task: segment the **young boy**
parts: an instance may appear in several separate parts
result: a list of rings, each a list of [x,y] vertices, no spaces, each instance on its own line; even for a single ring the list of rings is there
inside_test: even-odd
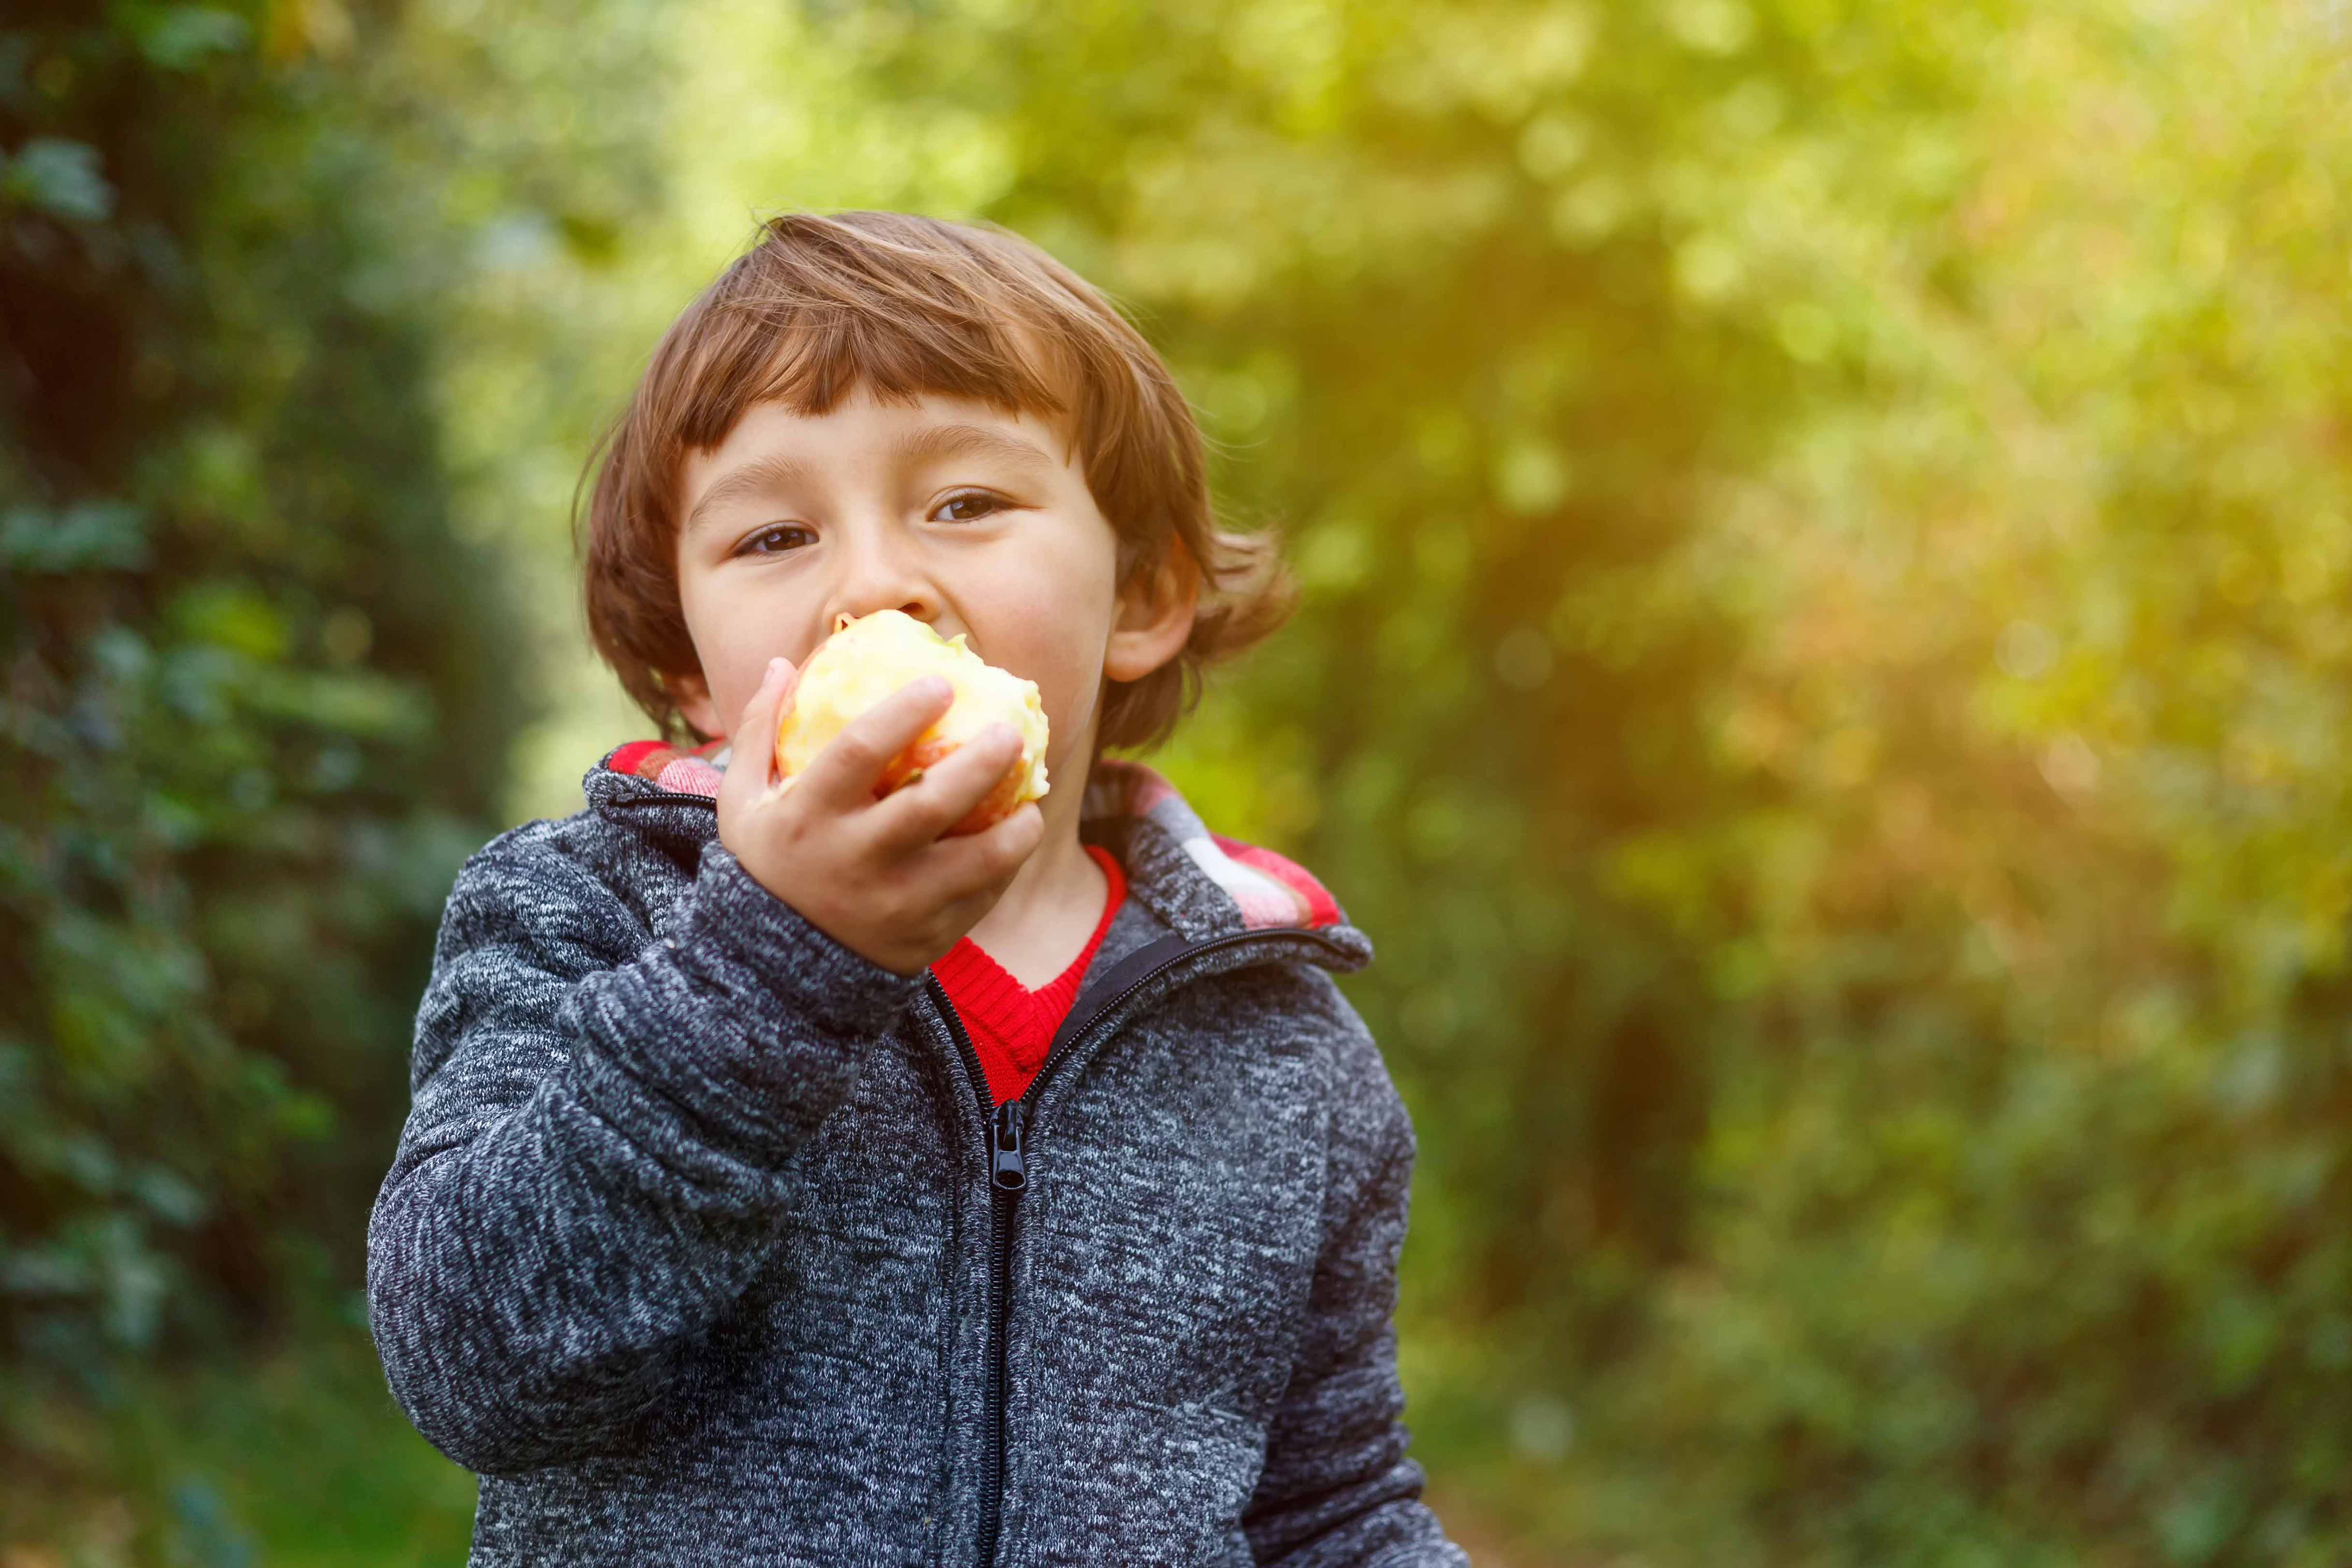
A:
[[[857,212],[777,218],[670,329],[604,446],[588,515],[585,595],[593,640],[664,737],[617,747],[585,777],[586,810],[503,832],[467,861],[448,901],[415,1030],[412,1110],[368,1232],[371,1322],[394,1395],[430,1442],[481,1476],[472,1563],[1457,1565],[1407,1457],[1391,1319],[1414,1137],[1378,1049],[1330,976],[1364,967],[1372,948],[1313,876],[1276,854],[1210,832],[1166,779],[1103,749],[1156,745],[1197,696],[1200,670],[1273,630],[1286,584],[1261,540],[1213,526],[1198,432],[1163,363],[1095,290],[1033,246],[995,227]],[[946,709],[944,682],[911,682],[852,723],[782,794],[772,793],[773,737],[800,664],[835,620],[898,608],[1040,687],[1050,726],[1047,796],[977,834],[941,836],[1015,758],[1001,729],[877,800],[881,766]]]

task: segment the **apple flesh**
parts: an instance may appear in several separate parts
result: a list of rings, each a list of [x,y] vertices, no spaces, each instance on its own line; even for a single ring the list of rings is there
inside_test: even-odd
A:
[[[944,640],[929,625],[893,609],[855,619],[838,618],[832,634],[809,655],[778,728],[774,755],[782,788],[789,788],[819,751],[862,713],[912,681],[935,674],[950,680],[954,695],[947,711],[885,765],[874,789],[877,800],[916,781],[992,722],[1005,721],[1022,739],[1021,751],[989,792],[942,835],[956,836],[981,831],[1029,800],[1043,799],[1048,789],[1044,758],[1049,731],[1036,685],[985,663],[968,648],[963,632]]]

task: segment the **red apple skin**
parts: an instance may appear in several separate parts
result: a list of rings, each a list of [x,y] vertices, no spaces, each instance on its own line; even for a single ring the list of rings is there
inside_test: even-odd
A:
[[[1016,810],[1016,800],[1026,769],[1017,757],[988,794],[960,820],[944,831],[943,837],[962,836],[982,831]]]

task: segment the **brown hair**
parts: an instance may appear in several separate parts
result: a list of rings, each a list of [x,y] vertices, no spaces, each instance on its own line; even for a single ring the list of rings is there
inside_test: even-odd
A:
[[[862,382],[879,399],[907,401],[926,392],[976,398],[1009,411],[1059,418],[1097,505],[1118,536],[1117,580],[1122,588],[1165,566],[1178,543],[1201,568],[1201,596],[1189,640],[1175,658],[1138,680],[1107,685],[1094,748],[1151,749],[1200,699],[1203,669],[1249,649],[1286,620],[1297,595],[1273,532],[1236,533],[1218,527],[1207,489],[1202,436],[1166,364],[1102,294],[1030,242],[997,225],[881,212],[780,214],[762,223],[754,242],[671,324],[626,405],[604,432],[588,461],[595,475],[583,543],[574,496],[575,553],[583,552],[586,620],[593,646],[667,741],[701,733],[684,719],[664,676],[699,669],[682,612],[676,574],[677,487],[686,454],[716,448],[753,402],[777,400],[801,415],[821,416]]]

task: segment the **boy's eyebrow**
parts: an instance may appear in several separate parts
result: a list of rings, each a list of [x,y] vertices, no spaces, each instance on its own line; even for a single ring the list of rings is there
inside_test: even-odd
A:
[[[681,531],[689,535],[727,503],[745,496],[767,493],[806,479],[811,472],[803,460],[773,453],[737,466],[714,483],[691,509]]]
[[[1053,465],[1053,457],[1032,443],[1008,434],[969,423],[928,425],[901,438],[893,447],[893,457],[907,465],[960,455],[991,457],[1021,465]]]
[[[961,455],[992,457],[1021,466],[1053,465],[1053,456],[1030,442],[1007,434],[968,423],[928,425],[898,439],[891,447],[891,457],[904,466]],[[810,466],[801,459],[772,453],[740,465],[716,481],[694,506],[682,528],[689,534],[724,505],[746,496],[762,494],[812,478]]]

